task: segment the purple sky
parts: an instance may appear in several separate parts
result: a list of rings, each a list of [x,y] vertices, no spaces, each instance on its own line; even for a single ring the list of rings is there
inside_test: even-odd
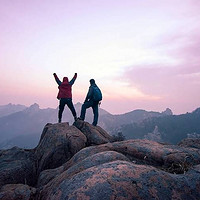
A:
[[[61,79],[64,76],[72,77],[77,71],[78,77],[73,87],[73,102],[83,102],[89,86],[89,79],[94,78],[102,90],[104,98],[101,106],[112,113],[122,113],[137,109],[161,111],[168,107],[172,109],[175,114],[190,112],[200,106],[200,5],[200,0],[194,0],[103,0],[0,0],[0,82],[0,105],[10,103],[30,105],[36,102],[43,108],[48,107],[57,107],[58,103],[56,98],[57,92],[57,86],[52,75],[55,71]]]

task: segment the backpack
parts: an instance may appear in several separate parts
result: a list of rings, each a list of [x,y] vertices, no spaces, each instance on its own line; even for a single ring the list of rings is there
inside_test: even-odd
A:
[[[93,100],[96,101],[101,101],[102,99],[102,95],[101,91],[97,86],[93,86]]]

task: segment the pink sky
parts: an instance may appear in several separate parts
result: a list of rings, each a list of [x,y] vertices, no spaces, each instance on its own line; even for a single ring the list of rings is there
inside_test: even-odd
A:
[[[57,86],[52,75],[55,71],[61,79],[64,75],[70,78],[77,72],[78,77],[73,87],[73,103],[83,102],[88,89],[90,78],[94,78],[102,90],[104,98],[101,107],[114,114],[127,112],[136,109],[141,109],[161,111],[168,107],[172,109],[175,114],[190,112],[200,106],[200,26],[200,0],[150,0],[146,1],[136,0],[57,0],[30,1],[24,0],[0,0],[0,78],[1,82],[0,87],[0,105],[11,103],[18,104],[30,105],[36,102],[43,108],[50,107],[57,107],[58,103],[56,98],[57,92]]]

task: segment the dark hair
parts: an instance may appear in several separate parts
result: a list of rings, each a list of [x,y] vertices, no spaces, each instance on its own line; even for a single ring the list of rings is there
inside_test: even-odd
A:
[[[95,84],[95,80],[94,79],[90,79],[90,84]]]

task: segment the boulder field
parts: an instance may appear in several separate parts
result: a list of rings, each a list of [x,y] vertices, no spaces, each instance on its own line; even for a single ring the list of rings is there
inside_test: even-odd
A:
[[[5,150],[0,150],[0,200],[129,200],[138,199],[145,200],[150,199],[173,200],[189,199],[200,200],[200,139],[186,139],[177,145],[172,145],[146,140],[128,140],[113,142],[113,137],[99,126],[94,126],[84,121],[78,120],[71,126],[67,123],[47,124],[44,128],[38,146],[33,149],[23,149],[16,147]]]

